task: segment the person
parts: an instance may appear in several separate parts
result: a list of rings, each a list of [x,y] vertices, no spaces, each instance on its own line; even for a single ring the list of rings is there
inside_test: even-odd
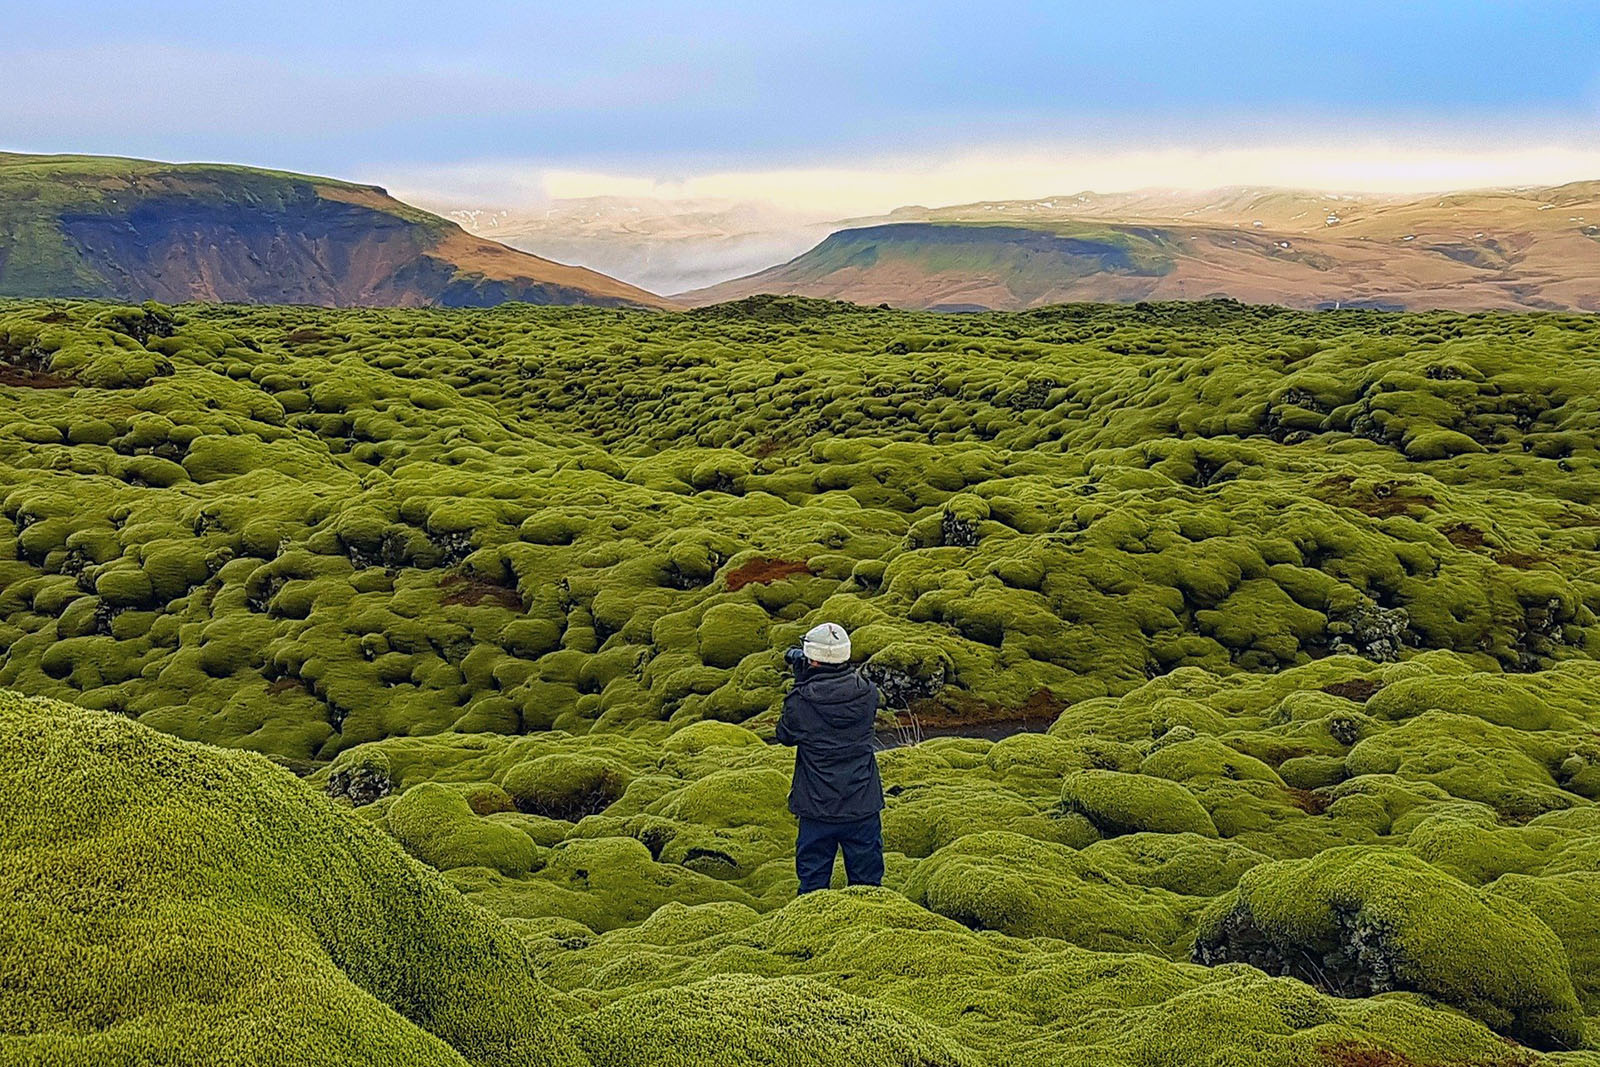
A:
[[[777,730],[777,741],[797,749],[788,809],[797,817],[796,869],[801,894],[829,887],[837,853],[842,850],[849,885],[881,885],[884,868],[880,812],[885,804],[875,752],[874,724],[879,701],[879,691],[850,665],[851,643],[843,626],[825,622],[807,632],[800,647],[787,650],[785,658],[796,678],[785,699]]]

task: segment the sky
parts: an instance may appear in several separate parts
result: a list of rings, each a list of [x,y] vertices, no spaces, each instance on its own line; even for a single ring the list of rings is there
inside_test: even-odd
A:
[[[428,202],[514,207],[552,197],[599,194],[752,198],[815,214],[866,214],[909,203],[932,204],[1158,186],[1294,185],[1339,191],[1418,190],[1600,178],[1600,0],[1452,0],[1011,2],[610,2],[417,4],[403,0],[252,3],[0,2],[0,148],[249,163],[371,181]]]

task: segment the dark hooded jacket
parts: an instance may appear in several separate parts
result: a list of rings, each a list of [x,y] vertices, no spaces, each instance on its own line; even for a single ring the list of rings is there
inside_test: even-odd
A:
[[[795,769],[789,799],[789,810],[798,817],[833,822],[855,821],[873,815],[884,807],[880,775],[875,755],[874,723],[880,696],[875,687],[847,664],[811,666],[800,664],[794,686],[786,696],[777,731],[779,743],[796,747]]]

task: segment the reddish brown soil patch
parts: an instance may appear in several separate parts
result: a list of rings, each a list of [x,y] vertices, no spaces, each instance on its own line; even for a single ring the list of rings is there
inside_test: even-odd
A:
[[[5,363],[0,363],[0,386],[10,386],[42,389],[75,387],[80,383],[69,377],[64,377],[40,370],[33,370]]]
[[[1309,814],[1316,815],[1322,815],[1331,803],[1331,798],[1325,794],[1310,790],[1290,787],[1286,788],[1290,801],[1296,807]]]
[[[812,574],[806,562],[761,557],[752,560],[729,572],[725,580],[729,592],[736,591],[751,583],[768,584],[798,574]]]
[[[1327,1058],[1326,1062],[1334,1067],[1422,1067],[1416,1061],[1402,1054],[1383,1049],[1361,1046],[1353,1042],[1341,1042],[1325,1047],[1322,1051]]]
[[[1520,569],[1529,569],[1537,565],[1547,562],[1543,557],[1529,553],[1514,551],[1494,553],[1493,558],[1499,564]]]
[[[784,447],[784,443],[775,438],[769,437],[761,437],[753,444],[752,451],[757,458],[767,458],[774,454]]]
[[[459,575],[448,575],[439,582],[441,589],[448,590],[442,599],[442,604],[476,606],[488,601],[512,610],[523,611],[523,603],[517,591],[486,580]]]
[[[1350,508],[1372,517],[1382,518],[1406,515],[1416,508],[1433,508],[1437,500],[1430,495],[1409,493],[1406,486],[1395,483],[1380,483],[1369,492],[1355,490],[1353,478],[1347,475],[1339,475],[1324,480],[1320,485],[1324,492],[1318,497],[1330,505]]]
[[[269,695],[279,695],[293,690],[308,691],[302,679],[291,677],[282,677],[268,684],[266,690]]]
[[[1480,547],[1484,544],[1484,535],[1482,531],[1468,524],[1462,523],[1455,523],[1440,530],[1450,542],[1458,547],[1473,549]]]
[[[1386,685],[1382,682],[1370,679],[1353,679],[1348,681],[1333,683],[1321,688],[1324,693],[1358,702],[1363,704]]]
[[[1390,517],[1406,515],[1416,508],[1432,508],[1436,503],[1436,499],[1429,494],[1395,495],[1345,500],[1343,504],[1373,517]]]
[[[315,327],[298,327],[286,336],[286,342],[292,345],[308,344],[326,340],[327,336],[323,331]]]
[[[1065,710],[1066,705],[1065,701],[1057,697],[1047,688],[1041,688],[1033,693],[1018,709],[1020,716],[1026,719],[1046,720],[1051,723]]]
[[[1329,1067],[1423,1067],[1422,1063],[1403,1054],[1385,1049],[1363,1046],[1354,1041],[1342,1041],[1322,1047],[1320,1051]],[[1472,1061],[1472,1067],[1531,1067],[1542,1060],[1509,1039],[1500,1037],[1507,1046],[1505,1054],[1486,1059]]]
[[[901,726],[938,731],[959,731],[965,729],[1012,726],[1010,733],[1044,729],[1052,724],[1065,708],[1065,703],[1044,687],[1034,693],[1020,705],[1012,706],[985,700],[958,690],[946,690],[934,697],[911,701],[907,709],[896,714]]]

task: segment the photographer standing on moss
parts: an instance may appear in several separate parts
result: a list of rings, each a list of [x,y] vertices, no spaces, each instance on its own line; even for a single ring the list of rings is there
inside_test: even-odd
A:
[[[800,894],[829,887],[837,851],[842,850],[849,885],[881,885],[884,869],[880,811],[884,806],[880,774],[875,755],[874,723],[879,701],[878,690],[850,665],[851,645],[846,631],[835,623],[823,623],[806,632],[801,647],[786,650],[785,661],[794,672],[795,682],[786,696],[777,730],[778,742],[797,748],[788,808],[800,821],[795,855]]]

